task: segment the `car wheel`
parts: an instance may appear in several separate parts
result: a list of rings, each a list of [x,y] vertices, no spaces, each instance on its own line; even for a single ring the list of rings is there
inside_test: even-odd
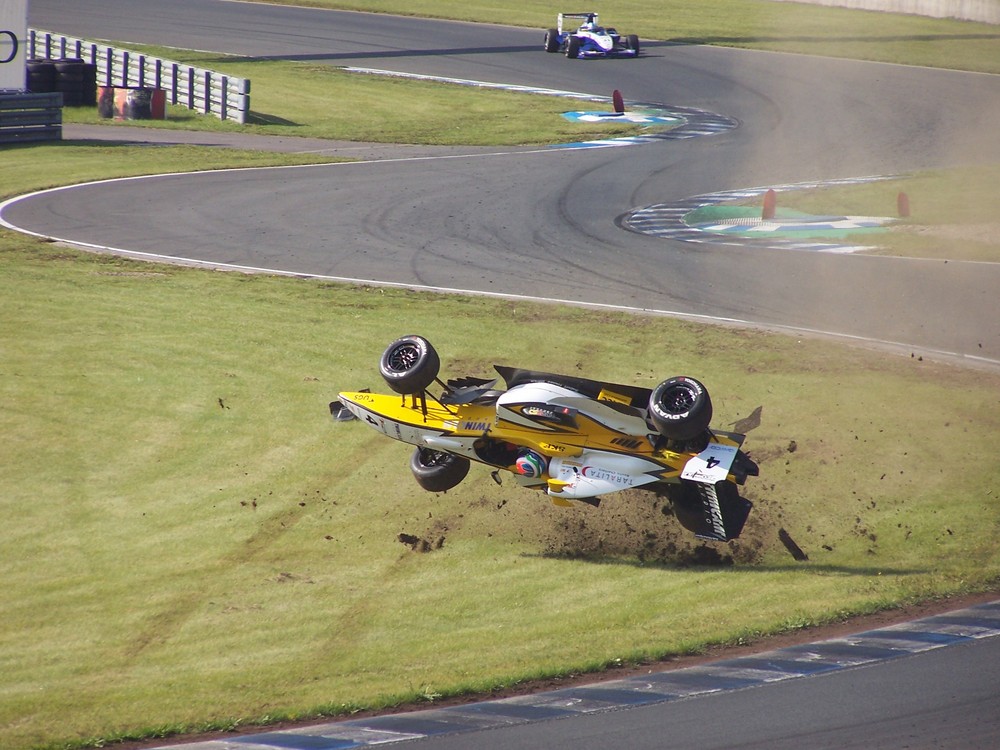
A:
[[[626,45],[628,49],[634,50],[635,56],[639,56],[640,52],[640,44],[638,36],[634,34],[631,34],[626,37]]]
[[[423,392],[437,377],[440,367],[439,355],[429,342],[421,336],[411,335],[398,339],[389,345],[383,353],[380,362],[380,372],[387,385],[396,393],[409,395]]]
[[[578,58],[581,42],[579,38],[574,36],[570,36],[567,41],[565,54],[567,58]]]
[[[648,408],[650,418],[659,433],[669,439],[681,441],[690,440],[702,434],[708,429],[712,416],[712,405],[708,392],[700,382],[692,378],[682,376],[663,381],[651,392]]]
[[[557,29],[551,28],[546,32],[544,46],[546,52],[551,53],[555,53],[559,51],[559,33]]]
[[[444,492],[457,486],[468,474],[470,463],[469,459],[442,451],[418,447],[413,451],[410,464],[411,470],[418,484],[425,490],[432,492]]]

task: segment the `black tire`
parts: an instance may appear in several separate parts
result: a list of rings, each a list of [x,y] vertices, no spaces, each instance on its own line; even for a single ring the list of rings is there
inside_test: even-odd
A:
[[[671,440],[686,441],[698,437],[708,429],[712,416],[712,405],[708,392],[700,382],[692,378],[682,376],[663,381],[652,391],[649,401],[648,410],[651,421],[661,435]]]
[[[407,395],[422,393],[437,377],[440,367],[439,356],[429,341],[419,335],[409,335],[396,340],[388,346],[381,356],[380,365],[380,372],[387,385],[396,393]]]
[[[578,58],[581,42],[579,38],[575,36],[570,36],[567,41],[565,52],[566,58]]]
[[[640,53],[640,44],[638,36],[634,34],[631,34],[626,36],[626,45],[628,49],[634,50],[635,56],[638,57]]]
[[[27,90],[32,93],[50,93],[56,91],[57,73],[54,61],[49,59],[31,59],[26,62],[27,74]]]
[[[410,468],[418,484],[425,490],[432,492],[444,492],[457,486],[467,475],[470,467],[470,460],[466,458],[445,452],[431,449],[417,447],[411,457]]]
[[[554,28],[549,28],[545,35],[544,48],[547,53],[555,53],[559,51],[559,34],[558,30]]]

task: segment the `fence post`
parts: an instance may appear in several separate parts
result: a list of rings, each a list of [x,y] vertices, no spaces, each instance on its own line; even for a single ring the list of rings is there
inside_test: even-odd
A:
[[[221,92],[220,101],[221,103],[220,116],[222,120],[226,120],[228,113],[228,76],[222,75],[220,82]]]

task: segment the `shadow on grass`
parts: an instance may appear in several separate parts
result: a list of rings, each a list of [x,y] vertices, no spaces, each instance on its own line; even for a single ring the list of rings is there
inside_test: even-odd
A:
[[[806,565],[799,563],[791,565],[766,565],[750,564],[742,565],[734,561],[728,552],[723,554],[711,547],[704,545],[679,554],[676,560],[660,559],[651,560],[647,559],[554,552],[526,553],[520,555],[526,558],[560,560],[607,566],[621,566],[668,571],[689,570],[695,569],[706,570],[739,567],[740,572],[765,573],[781,573],[796,569],[816,574],[866,577],[877,576],[911,576],[928,574],[932,569],[896,568],[885,566],[850,566],[810,563]]]

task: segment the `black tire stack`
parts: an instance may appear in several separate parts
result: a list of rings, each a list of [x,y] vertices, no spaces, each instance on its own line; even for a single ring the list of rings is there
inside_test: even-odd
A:
[[[27,61],[27,90],[32,93],[41,93],[62,92],[64,106],[94,106],[97,102],[97,83],[96,66],[78,58],[65,58],[61,59],[32,59]]]

